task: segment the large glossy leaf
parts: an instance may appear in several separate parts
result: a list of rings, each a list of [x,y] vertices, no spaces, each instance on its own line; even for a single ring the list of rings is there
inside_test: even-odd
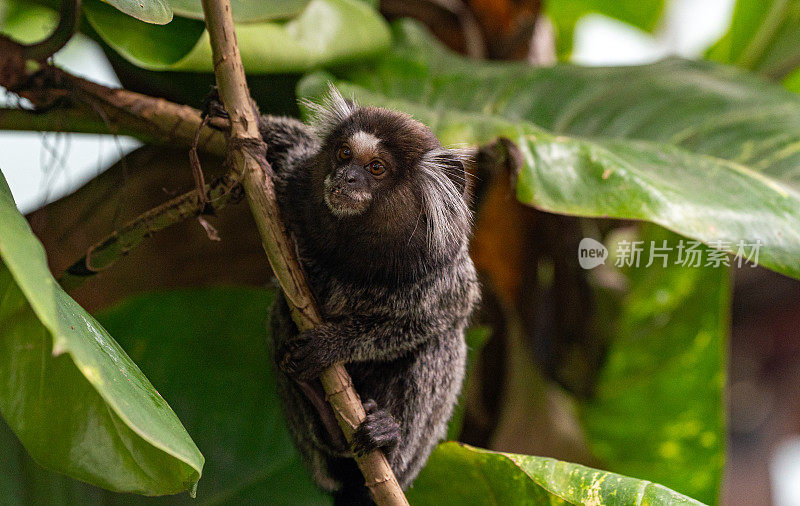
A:
[[[718,503],[725,447],[724,405],[725,361],[730,310],[730,273],[727,268],[695,267],[675,265],[680,237],[649,225],[640,237],[616,237],[607,242],[611,255],[607,265],[616,264],[622,240],[644,240],[641,264],[622,269],[628,288],[616,314],[598,314],[599,325],[609,325],[612,336],[607,362],[600,373],[595,398],[579,404],[579,412],[588,443],[604,468],[657,482],[708,503]],[[660,257],[645,269],[652,246],[662,247],[666,240],[668,263],[666,269]]]
[[[390,37],[388,28],[382,17],[369,5],[358,0],[312,0],[297,16],[288,21],[237,24],[237,38],[244,65],[249,73],[303,72],[310,69],[358,60],[378,53],[388,48]],[[88,0],[85,7],[87,17],[93,28],[106,43],[129,61],[145,69],[212,72],[212,59],[208,35],[202,22],[185,18],[177,18],[164,27],[149,25],[124,16],[96,0]]]
[[[0,416],[0,496],[3,506],[18,506],[41,505],[56,506],[100,504],[104,490],[44,469],[32,460],[4,420]]]
[[[737,0],[730,29],[707,53],[707,57],[718,62],[729,63],[778,79],[782,78],[800,66],[800,46],[796,43],[800,37],[800,0]]]
[[[9,502],[11,506],[31,504],[30,499],[46,489],[53,499],[47,504],[62,505],[97,503],[109,505],[192,504],[273,504],[310,505],[329,504],[330,498],[318,490],[309,478],[291,441],[276,394],[267,350],[265,321],[273,298],[273,291],[248,288],[208,288],[145,294],[134,297],[98,315],[98,319],[108,328],[169,400],[207,457],[203,479],[199,484],[196,500],[184,495],[155,498],[137,497],[103,491],[55,476],[16,456],[13,446],[3,445],[3,432],[0,426],[0,457],[10,455],[8,475],[3,477],[4,461],[0,461],[0,493],[7,489],[15,492],[22,500]]]
[[[569,56],[573,42],[573,34],[576,24],[583,16],[593,13],[602,14],[630,24],[643,30],[650,32],[655,29],[663,11],[664,0],[558,0],[544,3],[546,11],[552,20],[557,32],[557,49],[559,56],[563,58]]]
[[[298,13],[308,4],[310,0],[231,0],[231,7],[235,22],[256,22],[290,17]],[[177,15],[200,20],[204,19],[201,0],[167,0],[173,11]]]
[[[167,0],[103,0],[125,14],[132,17],[147,23],[162,25],[169,23],[173,19],[172,11]]]
[[[671,60],[643,67],[585,68],[566,65],[545,69],[516,64],[479,63],[447,53],[414,24],[399,25],[394,53],[377,64],[348,72],[337,82],[345,92],[365,102],[405,109],[430,125],[445,143],[486,143],[499,136],[509,137],[521,150],[523,164],[517,186],[519,200],[549,211],[586,216],[629,218],[646,220],[735,253],[742,244],[759,244],[759,263],[791,276],[800,277],[800,169],[800,98],[781,88],[729,68],[708,63]],[[317,74],[301,82],[298,94],[313,97],[324,93],[326,76]]]
[[[318,490],[309,479],[290,440],[277,399],[266,348],[265,318],[273,298],[272,291],[246,288],[211,288],[173,291],[136,296],[99,315],[99,319],[117,338],[141,367],[160,387],[208,457],[204,475],[195,501],[183,496],[155,499],[114,494],[86,486],[42,470],[19,452],[11,434],[0,424],[0,493],[12,506],[28,504],[40,499],[54,505],[86,503],[121,504],[289,504],[296,505],[329,504],[330,498]],[[446,472],[458,472],[462,463],[434,457],[432,470],[434,477]],[[477,350],[488,336],[485,327],[470,331],[469,345]],[[422,478],[415,491],[432,496],[438,493],[432,480]],[[499,474],[493,478],[498,485],[514,490],[516,474],[506,476]]]
[[[168,25],[160,26],[146,23],[122,14],[115,9],[99,0],[85,0],[83,9],[87,19],[91,26],[105,42],[126,59],[134,61],[139,65],[146,68],[166,67],[180,60],[196,46],[205,29],[204,22],[176,16]]]
[[[42,247],[17,209],[4,178],[0,175],[0,343],[0,412],[31,455],[46,467],[109,489],[153,495],[176,493],[193,488],[200,476],[204,459],[169,406],[104,328],[61,289],[50,274]]]
[[[407,494],[410,502],[415,505],[466,504],[475,506],[505,504],[512,505],[535,505],[552,504],[625,506],[634,505],[696,505],[700,503],[660,485],[579,465],[547,458],[494,452],[455,443],[444,443],[434,451],[425,467]]]

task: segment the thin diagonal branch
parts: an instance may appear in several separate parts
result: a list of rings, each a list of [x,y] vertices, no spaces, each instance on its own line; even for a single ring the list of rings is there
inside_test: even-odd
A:
[[[272,180],[271,167],[265,158],[266,147],[261,139],[238,48],[229,0],[201,0],[213,53],[213,65],[221,98],[230,117],[231,131],[230,155],[234,169],[242,170],[245,193],[260,233],[271,265],[291,307],[295,321],[301,330],[312,328],[322,323],[293,247],[280,218]],[[320,377],[325,392],[347,441],[351,442],[354,431],[365,418],[365,413],[359,397],[343,364],[337,364],[323,371]],[[407,501],[383,452],[377,450],[355,458],[378,505],[408,505]]]
[[[196,190],[185,193],[143,213],[89,248],[85,255],[72,264],[58,279],[59,284],[66,290],[73,290],[95,275],[104,270],[126,255],[147,238],[159,231],[192,217],[201,215],[209,203],[215,209],[219,209],[242,198],[238,179],[230,172],[206,186],[206,200],[201,200]]]

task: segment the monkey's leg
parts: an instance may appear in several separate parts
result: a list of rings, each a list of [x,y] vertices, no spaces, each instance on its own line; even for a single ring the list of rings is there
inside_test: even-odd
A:
[[[325,400],[322,388],[318,380],[305,381],[293,380],[284,374],[276,366],[275,373],[278,384],[280,397],[284,402],[288,417],[299,416],[297,425],[301,425],[300,420],[304,415],[311,416],[316,412],[318,423],[327,435],[331,445],[344,451],[347,446],[332,409]],[[274,362],[275,358],[274,349],[297,333],[297,329],[291,318],[288,306],[282,294],[276,300],[272,309],[271,321],[272,337],[270,344],[270,351]],[[305,396],[306,403],[297,398],[289,405],[291,398]]]
[[[369,399],[363,403],[366,413],[366,417],[356,429],[353,435],[352,450],[358,455],[363,455],[377,449],[382,449],[388,456],[396,448],[400,440],[401,432],[399,424],[387,409],[380,409],[374,399]]]
[[[333,493],[334,499],[334,506],[374,506],[370,491],[366,486],[362,475],[354,460],[350,458],[337,458],[328,460],[328,470],[330,475],[341,484],[341,488]]]

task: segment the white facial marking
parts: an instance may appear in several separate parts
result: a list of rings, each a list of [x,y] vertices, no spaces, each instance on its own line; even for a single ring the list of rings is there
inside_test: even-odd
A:
[[[374,135],[370,133],[362,131],[358,131],[350,137],[349,142],[352,149],[356,154],[363,156],[366,158],[371,158],[377,156],[378,152],[378,147],[380,140]]]

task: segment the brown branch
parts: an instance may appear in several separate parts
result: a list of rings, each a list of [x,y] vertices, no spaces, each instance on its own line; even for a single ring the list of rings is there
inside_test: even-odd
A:
[[[77,101],[99,109],[108,120],[110,130],[120,124],[135,128],[138,132],[146,132],[150,129],[149,135],[158,139],[158,143],[169,145],[178,145],[192,146],[197,131],[202,121],[198,110],[187,106],[176,104],[160,98],[155,98],[121,89],[113,89],[76,77],[71,77],[72,90]],[[208,122],[216,128],[203,127],[198,139],[197,147],[208,152],[221,154],[225,151],[227,123],[224,119],[214,118]],[[116,134],[115,130],[108,132]]]
[[[73,290],[87,280],[110,266],[130,252],[144,240],[159,231],[192,217],[201,215],[209,204],[215,209],[220,209],[231,203],[238,201],[242,197],[238,180],[233,174],[229,173],[206,186],[206,200],[199,199],[196,189],[170,200],[140,215],[89,248],[84,256],[72,264],[58,279],[59,284],[66,290]]]
[[[83,79],[50,65],[44,65],[32,73],[26,63],[30,61],[23,55],[26,47],[0,34],[0,85],[23,98],[30,100],[35,109],[8,108],[0,109],[0,130],[65,131],[132,136],[149,144],[191,147],[201,122],[200,111],[194,108],[122,89],[114,89]],[[197,143],[198,149],[211,154],[224,155],[229,125],[226,119],[214,117],[208,121],[208,125],[202,128]]]
[[[237,43],[229,0],[201,0],[212,47],[214,69],[221,98],[230,117],[231,137],[230,155],[236,169],[241,169],[246,196],[260,233],[270,263],[292,309],[294,319],[301,330],[312,328],[322,323],[293,247],[280,218],[272,180],[271,168],[264,157],[266,148],[259,134],[257,121],[247,85]],[[324,389],[346,439],[350,443],[354,431],[365,418],[364,409],[343,364],[336,364],[323,372],[320,377]],[[377,450],[356,459],[376,502],[380,505],[408,505],[407,501],[382,451]]]

